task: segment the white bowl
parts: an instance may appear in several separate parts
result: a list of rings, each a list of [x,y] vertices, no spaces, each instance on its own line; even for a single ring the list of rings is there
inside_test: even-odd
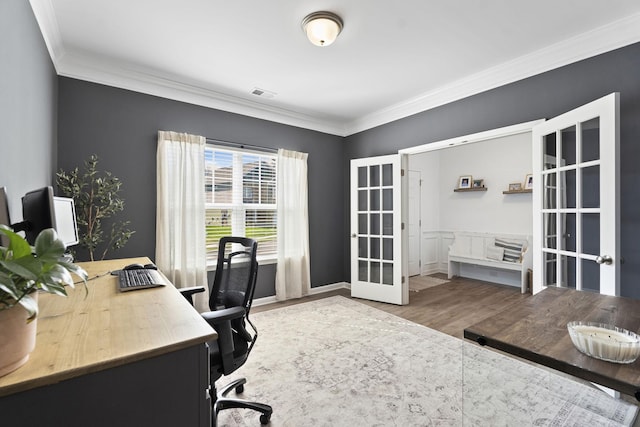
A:
[[[599,359],[611,362],[628,364],[634,362],[640,354],[640,336],[633,332],[611,325],[599,323],[574,321],[567,324],[568,332],[575,347],[584,354]]]

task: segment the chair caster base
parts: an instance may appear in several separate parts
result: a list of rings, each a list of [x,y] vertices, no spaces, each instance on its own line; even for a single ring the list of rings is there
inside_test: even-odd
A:
[[[264,425],[269,424],[270,422],[271,414],[261,414],[259,419],[261,424]]]

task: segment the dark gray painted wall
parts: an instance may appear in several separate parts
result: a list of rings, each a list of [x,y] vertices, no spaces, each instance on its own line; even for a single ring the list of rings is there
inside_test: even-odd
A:
[[[130,241],[122,250],[108,254],[109,257],[148,256],[153,259],[155,255],[156,150],[158,130],[170,130],[201,135],[211,138],[273,148],[285,148],[308,153],[311,281],[314,287],[343,281],[341,262],[345,254],[342,246],[343,228],[344,172],[340,166],[343,158],[342,138],[330,135],[134,92],[62,77],[59,80],[58,167],[68,170],[82,164],[89,155],[98,154],[101,169],[110,171],[124,182],[122,194],[126,204],[124,213],[136,232]],[[274,295],[275,265],[261,266],[256,297]]]
[[[52,184],[55,157],[57,118],[57,78],[45,44],[28,1],[20,0],[1,0],[0,6],[0,123],[2,130],[2,137],[0,141],[0,186],[6,186],[8,191],[12,221],[17,222],[22,219],[20,199],[25,192]]]
[[[127,201],[127,214],[137,232],[127,248],[110,256],[154,256],[155,214],[155,136],[158,129],[196,133],[215,138],[271,147],[281,147],[309,152],[311,269],[313,287],[349,279],[348,163],[350,159],[392,153],[402,148],[531,120],[552,117],[614,91],[621,92],[621,138],[622,252],[626,260],[622,270],[623,296],[640,297],[640,248],[635,242],[640,239],[640,169],[636,165],[640,157],[640,43],[508,85],[342,139],[337,137],[164,99],[65,78],[57,78],[29,4],[21,0],[5,0],[0,3],[0,56],[6,66],[0,68],[0,115],[5,132],[0,159],[0,185],[8,186],[14,222],[20,218],[19,198],[27,191],[51,183],[53,172],[58,167],[68,169],[80,164],[89,155],[95,153],[101,157],[101,166],[112,171],[125,181],[124,197]],[[274,265],[261,268],[258,296],[273,295]],[[28,171],[17,159],[28,159]]]
[[[537,119],[553,117],[613,92],[620,92],[621,116],[621,248],[625,263],[622,267],[622,295],[640,299],[640,171],[638,165],[640,158],[640,44],[636,44],[501,87],[351,136],[346,138],[345,153],[343,169],[347,178],[350,159],[395,153],[400,149]],[[349,190],[345,180],[345,230],[349,230],[348,204]],[[344,261],[344,277],[349,280],[349,254],[347,250]],[[348,237],[343,237],[343,244],[348,247]]]

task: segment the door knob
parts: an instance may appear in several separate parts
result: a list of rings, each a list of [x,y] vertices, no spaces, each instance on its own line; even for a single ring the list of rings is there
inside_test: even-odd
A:
[[[356,238],[357,237],[356,233],[352,233],[351,236],[352,238]]]
[[[613,259],[608,255],[603,255],[605,256],[600,256],[596,257],[595,262],[599,264],[603,264],[610,265],[613,263]]]

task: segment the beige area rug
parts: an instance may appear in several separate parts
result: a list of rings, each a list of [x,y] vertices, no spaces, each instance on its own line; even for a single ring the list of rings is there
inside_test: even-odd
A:
[[[633,405],[610,397],[596,388],[506,356],[400,318],[344,297],[338,296],[255,314],[251,317],[260,331],[260,337],[247,363],[231,377],[221,379],[221,384],[241,375],[248,379],[243,397],[271,404],[274,409],[271,426],[517,426],[610,426],[631,425],[638,409]],[[235,409],[222,411],[218,426],[259,426],[258,414],[252,411]]]
[[[443,279],[432,276],[413,276],[409,278],[409,290],[413,292],[418,292],[422,290],[450,282],[448,279]]]

